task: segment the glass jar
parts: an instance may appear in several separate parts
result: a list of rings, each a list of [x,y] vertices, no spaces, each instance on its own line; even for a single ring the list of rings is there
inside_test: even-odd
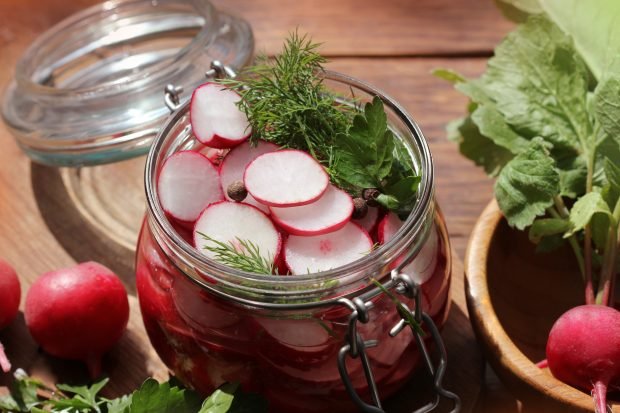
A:
[[[373,279],[382,282],[389,280],[396,266],[420,285],[421,307],[439,327],[448,315],[451,260],[449,241],[444,221],[434,199],[433,166],[428,146],[419,128],[407,113],[389,97],[364,83],[341,74],[325,72],[325,85],[339,96],[354,96],[357,103],[369,101],[379,95],[384,102],[391,129],[405,144],[422,179],[415,208],[392,240],[357,261],[333,270],[300,276],[275,276],[244,273],[208,259],[191,246],[191,234],[167,220],[155,190],[158,174],[165,159],[175,152],[200,147],[192,135],[187,104],[180,107],[166,122],[150,150],[145,171],[145,182],[148,208],[139,239],[136,260],[136,283],[143,319],[151,342],[162,359],[175,375],[189,386],[207,394],[225,382],[239,382],[244,389],[260,393],[268,399],[271,412],[343,412],[356,410],[342,381],[338,366],[338,354],[350,335],[351,309],[344,304],[357,297],[368,297],[368,318],[356,326],[363,340],[377,340],[376,345],[366,349],[380,396],[388,397],[400,388],[422,361],[412,334],[405,332],[390,338],[389,332],[402,318],[389,296],[376,290]],[[368,401],[370,391],[360,359],[348,357],[344,366],[356,392]],[[400,295],[399,300],[410,308],[414,308],[413,300]]]

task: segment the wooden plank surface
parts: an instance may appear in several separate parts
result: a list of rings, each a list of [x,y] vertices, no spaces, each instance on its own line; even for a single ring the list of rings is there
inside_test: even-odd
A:
[[[463,112],[466,101],[444,82],[431,76],[430,71],[437,67],[451,67],[473,77],[484,69],[484,57],[490,53],[492,47],[511,26],[502,19],[489,0],[385,0],[381,2],[364,0],[289,0],[267,1],[237,0],[214,0],[218,7],[232,11],[252,21],[257,41],[257,49],[272,54],[279,50],[283,37],[296,27],[312,34],[315,40],[325,42],[323,53],[332,57],[328,67],[366,80],[399,100],[418,122],[429,141],[435,162],[438,199],[446,216],[453,245],[457,254],[463,257],[468,236],[478,215],[491,196],[491,182],[476,168],[461,157],[453,144],[446,141],[444,127],[447,122]],[[20,151],[4,125],[0,123],[0,255],[14,265],[26,287],[40,274],[51,269],[70,265],[85,258],[68,247],[68,240],[73,238],[88,244],[89,233],[80,232],[79,225],[69,222],[57,223],[56,231],[51,229],[49,216],[41,213],[33,187],[40,189],[45,185],[45,170],[32,168],[27,157]],[[1,0],[0,8],[0,91],[11,77],[14,64],[27,45],[41,32],[64,17],[95,2],[91,0],[61,1]],[[458,354],[474,347],[469,326],[460,318],[460,327],[464,328]],[[120,250],[112,258],[108,250],[102,249],[97,257],[112,262],[127,253]],[[62,202],[43,205],[48,211],[54,207],[62,212]],[[2,340],[23,322],[17,319],[18,326],[0,334]],[[156,372],[159,367],[152,366],[141,373]],[[501,398],[501,405],[506,406],[514,401]],[[58,228],[65,228],[64,237],[58,237]],[[491,389],[498,384],[492,379],[487,381]],[[465,374],[461,380],[479,380]],[[99,249],[95,241],[89,248]],[[468,393],[465,398],[470,401],[473,395]],[[131,385],[138,379],[133,375]],[[55,197],[48,193],[48,200]],[[62,213],[55,218],[62,220]]]

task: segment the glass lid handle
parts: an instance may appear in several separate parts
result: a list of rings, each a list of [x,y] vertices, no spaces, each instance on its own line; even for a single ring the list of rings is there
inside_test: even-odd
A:
[[[210,69],[205,72],[205,77],[209,80],[224,78],[234,78],[238,75],[235,70],[218,60],[213,60],[210,65]],[[167,84],[164,90],[164,101],[171,114],[181,106],[180,96],[184,89],[180,86],[176,86],[173,84]]]
[[[414,411],[414,413],[426,413],[435,410],[438,406],[441,398],[450,399],[454,405],[451,413],[460,413],[461,403],[459,396],[443,388],[443,379],[447,366],[447,354],[446,349],[437,327],[431,317],[421,309],[421,290],[419,284],[415,283],[409,275],[393,270],[391,274],[391,280],[377,288],[397,303],[397,309],[401,318],[388,334],[394,338],[409,326],[414,336],[418,349],[422,356],[426,368],[433,380],[433,386],[435,393],[435,400]],[[345,343],[340,349],[338,355],[338,369],[345,388],[352,400],[363,413],[386,413],[381,405],[376,385],[368,357],[365,350],[378,344],[378,340],[364,340],[357,330],[357,323],[367,323],[369,319],[368,311],[372,308],[373,303],[358,297],[351,300],[346,298],[339,300],[340,304],[350,309],[351,313],[348,320],[348,330]],[[374,405],[369,404],[362,400],[355,390],[346,367],[346,357],[355,358],[359,357],[367,380],[372,400]],[[419,327],[425,327],[438,351],[439,355],[437,363],[433,362],[424,339],[427,333]],[[397,294],[414,299],[415,309],[411,310],[403,303],[399,301],[388,289],[394,289]]]

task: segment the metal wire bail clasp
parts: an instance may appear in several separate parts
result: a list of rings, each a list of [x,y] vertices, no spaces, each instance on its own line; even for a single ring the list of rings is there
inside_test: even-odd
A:
[[[420,286],[413,281],[409,275],[393,270],[391,274],[391,279],[397,292],[402,295],[414,299],[415,311],[409,310],[406,305],[401,303],[401,307],[398,311],[406,311],[410,314],[401,314],[401,319],[390,331],[390,336],[394,337],[403,331],[408,324],[413,333],[417,346],[423,358],[427,370],[433,379],[433,386],[436,393],[436,396],[434,401],[416,410],[414,413],[426,413],[432,411],[438,406],[441,399],[443,397],[452,401],[454,406],[450,413],[459,413],[461,406],[461,402],[459,397],[454,393],[447,390],[443,387],[443,380],[447,365],[447,353],[438,329],[431,317],[421,310],[421,293]],[[420,325],[424,325],[430,334],[439,354],[438,366],[435,366],[428,350],[423,336],[424,332],[419,329]],[[418,325],[415,325],[408,321],[410,315]]]
[[[342,380],[349,395],[361,411],[365,413],[385,413],[382,408],[374,376],[365,349],[369,347],[373,347],[377,345],[377,340],[364,341],[357,330],[357,322],[367,323],[369,319],[368,310],[372,307],[372,303],[364,301],[358,297],[351,300],[344,298],[339,300],[339,303],[348,307],[351,311],[348,321],[348,329],[346,338],[346,342],[340,349],[338,355],[338,369]],[[365,403],[356,392],[348,373],[346,366],[346,360],[347,356],[354,358],[360,357],[373,402],[375,406]]]
[[[238,75],[233,69],[218,60],[213,60],[210,65],[210,69],[205,72],[205,76],[208,80],[228,77],[230,78],[234,78]],[[180,96],[183,91],[183,86],[176,86],[172,84],[167,84],[164,90],[164,102],[171,113],[180,107],[181,103],[180,100]]]

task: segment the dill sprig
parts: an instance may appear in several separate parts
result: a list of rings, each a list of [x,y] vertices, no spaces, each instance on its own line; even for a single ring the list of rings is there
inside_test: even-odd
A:
[[[272,59],[263,56],[257,59],[257,64],[246,69],[235,79],[221,79],[222,83],[238,92],[242,98],[240,106],[247,116],[253,130],[252,141],[260,139],[272,142],[283,147],[305,150],[326,167],[334,179],[336,158],[333,152],[338,140],[346,134],[356,109],[345,105],[335,106],[335,95],[325,89],[321,75],[326,59],[316,51],[320,44],[314,43],[306,36],[292,33],[286,42],[282,53]]]
[[[260,249],[257,245],[250,241],[237,238],[240,249],[236,248],[233,242],[225,243],[215,239],[201,232],[198,232],[205,240],[211,242],[213,245],[205,245],[204,248],[214,254],[214,259],[219,262],[228,266],[242,271],[260,274],[274,274],[276,267],[272,256],[265,257],[261,254]]]

